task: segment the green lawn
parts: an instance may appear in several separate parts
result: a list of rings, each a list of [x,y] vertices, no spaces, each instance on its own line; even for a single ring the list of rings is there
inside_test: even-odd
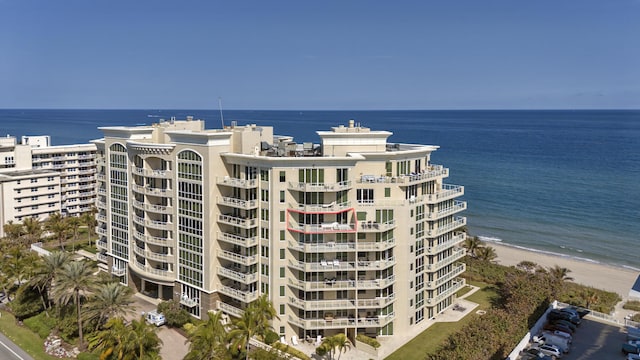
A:
[[[13,315],[5,311],[0,311],[0,331],[6,336],[37,360],[55,360],[55,357],[47,355],[44,351],[43,344],[43,340],[39,338],[37,334],[31,332],[28,328],[19,326],[16,323]]]
[[[386,360],[423,360],[427,354],[435,352],[440,344],[451,334],[457,332],[468,323],[478,316],[473,312],[461,320],[453,323],[436,323],[424,331],[409,342],[386,358]],[[465,299],[480,304],[475,310],[485,310],[490,308],[492,301],[499,297],[493,285],[479,282],[469,282],[473,285],[480,287],[480,290]]]

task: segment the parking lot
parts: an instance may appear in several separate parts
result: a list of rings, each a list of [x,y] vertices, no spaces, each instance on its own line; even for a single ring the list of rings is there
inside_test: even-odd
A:
[[[563,355],[562,360],[577,360],[626,359],[626,357],[621,351],[621,344],[626,341],[626,332],[624,328],[609,323],[597,321],[587,316],[583,320],[581,324],[573,336],[573,341],[570,352]]]

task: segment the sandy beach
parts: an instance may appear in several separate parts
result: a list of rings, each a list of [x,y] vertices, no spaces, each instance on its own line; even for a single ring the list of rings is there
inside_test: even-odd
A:
[[[628,298],[628,294],[639,273],[628,269],[573,259],[571,258],[525,250],[492,242],[486,244],[495,248],[498,256],[498,263],[507,266],[515,265],[524,260],[531,261],[546,268],[558,265],[570,269],[569,276],[574,277],[574,282],[617,293],[624,299]]]

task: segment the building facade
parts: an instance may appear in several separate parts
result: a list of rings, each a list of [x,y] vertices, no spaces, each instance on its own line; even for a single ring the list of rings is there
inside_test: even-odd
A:
[[[296,144],[291,136],[275,136],[271,127],[251,125],[205,130],[203,121],[190,118],[163,122],[149,126],[101,128],[105,138],[95,141],[98,153],[98,257],[120,281],[147,295],[163,299],[175,299],[195,316],[203,318],[208,310],[218,309],[237,317],[248,304],[266,292],[280,316],[272,325],[282,336],[304,338],[345,332],[351,338],[360,333],[372,336],[390,336],[408,331],[452,305],[456,293],[465,283],[459,276],[466,268],[459,260],[463,257],[466,219],[459,214],[466,209],[463,186],[444,184],[450,170],[430,162],[431,154],[438,146],[388,143],[391,132],[372,130],[350,121],[348,125],[317,132],[321,143]]]
[[[5,225],[9,220],[18,223],[26,217],[34,217],[42,221],[46,220],[50,214],[58,212],[65,216],[78,216],[84,212],[91,211],[96,202],[96,165],[95,160],[96,148],[95,144],[86,144],[50,146],[50,136],[23,136],[19,144],[15,137],[0,138],[0,189],[2,200],[0,204],[0,221]],[[0,226],[0,236],[4,236],[3,230]]]

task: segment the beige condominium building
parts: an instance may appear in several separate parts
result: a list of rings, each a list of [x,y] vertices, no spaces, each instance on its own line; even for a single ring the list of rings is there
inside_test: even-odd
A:
[[[76,216],[91,209],[95,204],[96,197],[95,162],[96,145],[86,144],[50,146],[50,136],[23,136],[18,144],[16,137],[8,136],[0,139],[0,220],[4,225],[9,221],[20,222],[26,217],[34,217],[40,220],[46,220],[51,213],[59,212],[67,216]],[[0,237],[5,235],[0,226]]]
[[[462,262],[465,218],[460,216],[467,204],[457,199],[464,193],[463,186],[444,184],[449,169],[431,163],[430,158],[437,146],[387,143],[391,132],[371,130],[353,123],[318,132],[321,142],[296,144],[291,136],[274,136],[272,127],[251,125],[205,130],[203,120],[173,120],[147,126],[101,128],[105,138],[94,141],[98,148],[98,209],[99,257],[122,282],[150,296],[177,300],[196,317],[205,317],[208,310],[217,309],[238,317],[246,306],[267,292],[279,315],[273,326],[282,336],[304,338],[345,332],[351,337],[361,333],[373,336],[388,336],[408,331],[452,305],[456,291],[465,284],[458,276],[466,269]]]

